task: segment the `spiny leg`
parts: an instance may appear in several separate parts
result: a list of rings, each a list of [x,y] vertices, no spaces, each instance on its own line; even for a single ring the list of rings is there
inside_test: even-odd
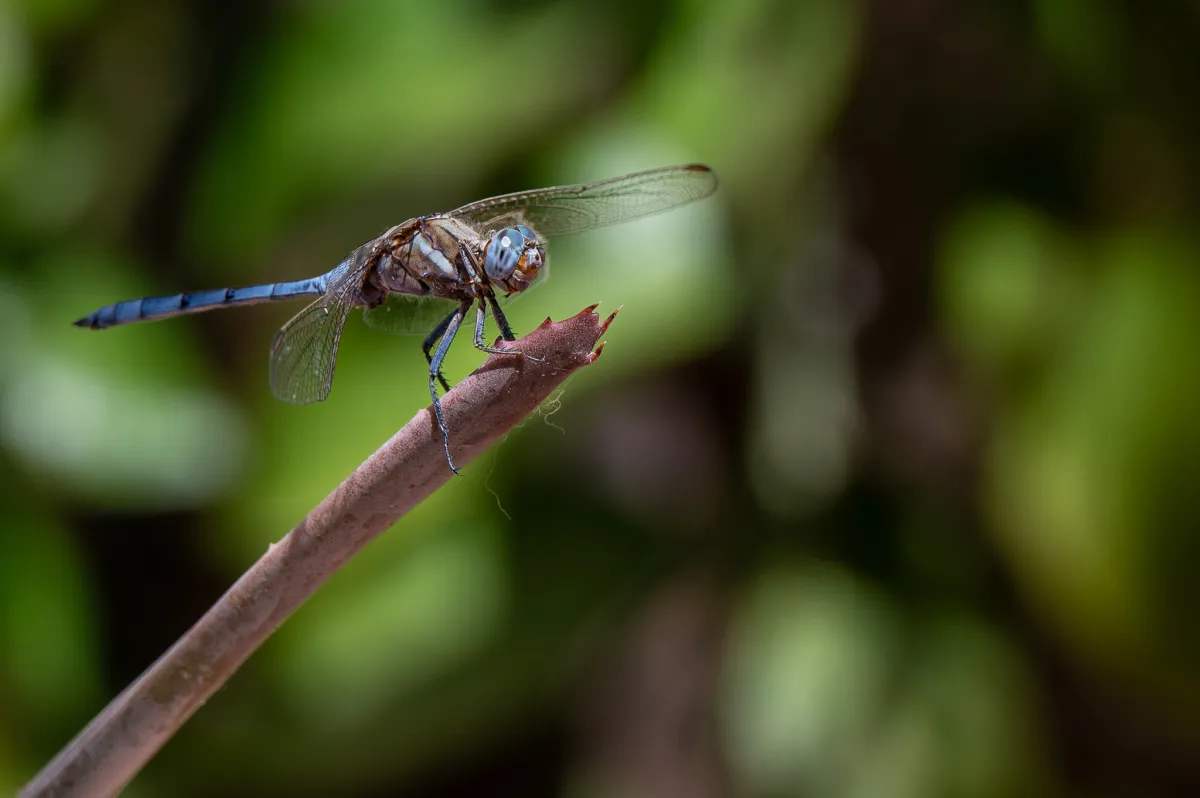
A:
[[[490,292],[487,295],[487,299],[492,311],[493,317],[496,321],[504,340],[511,341],[516,340],[513,332],[494,294]]]
[[[486,316],[486,307],[484,301],[481,299],[478,306],[474,337],[474,346],[482,351],[493,354],[510,354],[521,355],[520,351],[512,348],[504,348],[488,346],[484,343],[483,338]],[[505,340],[514,340],[512,337]],[[511,329],[508,334],[511,335]]]
[[[506,341],[516,340],[513,332],[494,294],[490,292],[485,296],[503,337]],[[528,357],[536,361],[541,362],[539,358],[525,355],[518,349],[500,349],[482,346],[483,307],[481,302],[479,320],[477,324],[475,346],[485,351],[493,353],[518,354]]]
[[[486,318],[487,305],[490,305],[504,340],[514,342],[515,336],[496,300],[493,290],[485,284],[480,296],[474,339],[474,344],[477,349],[492,354],[508,354],[521,355],[520,349],[503,349],[486,345],[483,341],[483,335]],[[467,272],[478,277],[485,274],[473,251],[467,246],[459,251]]]
[[[437,383],[440,379],[444,386],[445,382],[441,377],[441,367],[449,347],[457,333],[460,326],[471,303],[467,302],[459,306],[439,327],[443,328],[440,341],[430,361],[429,384],[436,419],[442,435],[447,463],[455,475],[462,475],[452,462],[448,439],[449,434],[437,389]]]
[[[460,309],[456,309],[441,321],[429,334],[425,339],[422,345],[422,350],[428,364],[432,365],[432,358],[430,353],[435,344],[445,333],[455,315],[460,313]],[[445,391],[449,391],[450,387],[444,377],[439,367],[436,374],[437,379]]]

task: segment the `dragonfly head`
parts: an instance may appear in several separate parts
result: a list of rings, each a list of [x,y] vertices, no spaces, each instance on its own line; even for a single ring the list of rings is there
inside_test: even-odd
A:
[[[509,294],[522,291],[535,281],[546,262],[546,254],[544,248],[533,231],[525,225],[516,225],[515,227],[498,230],[489,238],[484,251],[484,271],[490,280],[500,284]]]

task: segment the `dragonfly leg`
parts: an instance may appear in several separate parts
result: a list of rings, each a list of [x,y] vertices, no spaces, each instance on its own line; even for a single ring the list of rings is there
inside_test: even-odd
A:
[[[489,292],[486,297],[491,309],[493,316],[496,320],[504,340],[509,341],[516,340],[513,332],[494,294]],[[482,346],[482,336],[483,308],[481,303],[480,310],[480,318],[477,325],[475,346],[487,352],[496,353],[516,354],[540,361],[540,359],[525,355],[518,349],[509,348],[503,349]]]
[[[432,360],[431,351],[436,343],[445,333],[452,320],[460,311],[456,309],[440,322],[429,334],[425,339],[422,345],[423,353],[428,363],[432,366]],[[449,391],[450,388],[439,367],[436,374],[437,379],[444,390]]]
[[[474,344],[477,349],[492,354],[512,354],[521,355],[520,351],[515,349],[503,349],[486,345],[483,341],[483,335],[486,318],[487,305],[490,305],[504,340],[509,341],[516,340],[512,330],[500,308],[490,287],[482,292],[479,303],[474,339]],[[484,273],[482,267],[469,247],[465,247],[460,250],[460,256],[468,274],[478,276]]]
[[[513,332],[494,294],[489,292],[487,295],[487,300],[491,308],[493,316],[496,321],[504,340],[511,341],[516,340]]]
[[[446,461],[452,471],[457,475],[462,475],[453,464],[449,447],[449,434],[437,389],[439,379],[445,386],[445,382],[441,375],[441,366],[449,348],[470,306],[469,302],[461,305],[438,327],[443,329],[440,340],[430,361],[429,378],[429,386],[436,419],[443,438]]]
[[[495,354],[508,354],[521,355],[520,351],[512,348],[502,348],[489,346],[484,343],[483,338],[484,329],[486,318],[486,307],[482,298],[478,307],[474,338],[474,344],[476,348],[488,353]],[[512,335],[511,329],[508,326],[506,321],[502,324],[507,330],[508,336]],[[507,336],[505,340],[514,340],[514,338]]]

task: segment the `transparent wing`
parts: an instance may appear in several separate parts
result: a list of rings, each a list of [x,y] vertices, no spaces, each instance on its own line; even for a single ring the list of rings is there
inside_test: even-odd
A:
[[[439,297],[410,295],[392,292],[380,306],[363,310],[363,321],[367,326],[386,333],[397,334],[414,334],[427,335],[458,306],[457,302]]]
[[[356,304],[370,245],[366,245],[328,274],[325,294],[286,323],[277,334],[272,344],[270,358],[270,383],[273,394],[280,400],[294,404],[306,404],[326,399],[331,389],[337,351],[343,327],[350,311]]]
[[[588,184],[537,189],[480,200],[452,211],[449,216],[468,220],[487,227],[494,227],[497,220],[525,223],[542,236],[566,234],[629,221],[668,210],[708,196],[717,186],[716,174],[707,166],[693,164],[661,168]]]

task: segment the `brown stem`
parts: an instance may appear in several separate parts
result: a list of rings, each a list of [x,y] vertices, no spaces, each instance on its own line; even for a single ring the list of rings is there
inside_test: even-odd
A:
[[[452,477],[431,408],[425,408],[352,473],[297,526],[252,566],[182,638],[96,717],[20,793],[21,797],[115,795],[260,644],[346,561]],[[492,355],[443,399],[454,459],[465,465],[536,409],[569,374],[597,359],[603,346],[594,348],[616,313],[601,322],[593,306],[562,322],[547,321],[514,344],[524,356]]]

